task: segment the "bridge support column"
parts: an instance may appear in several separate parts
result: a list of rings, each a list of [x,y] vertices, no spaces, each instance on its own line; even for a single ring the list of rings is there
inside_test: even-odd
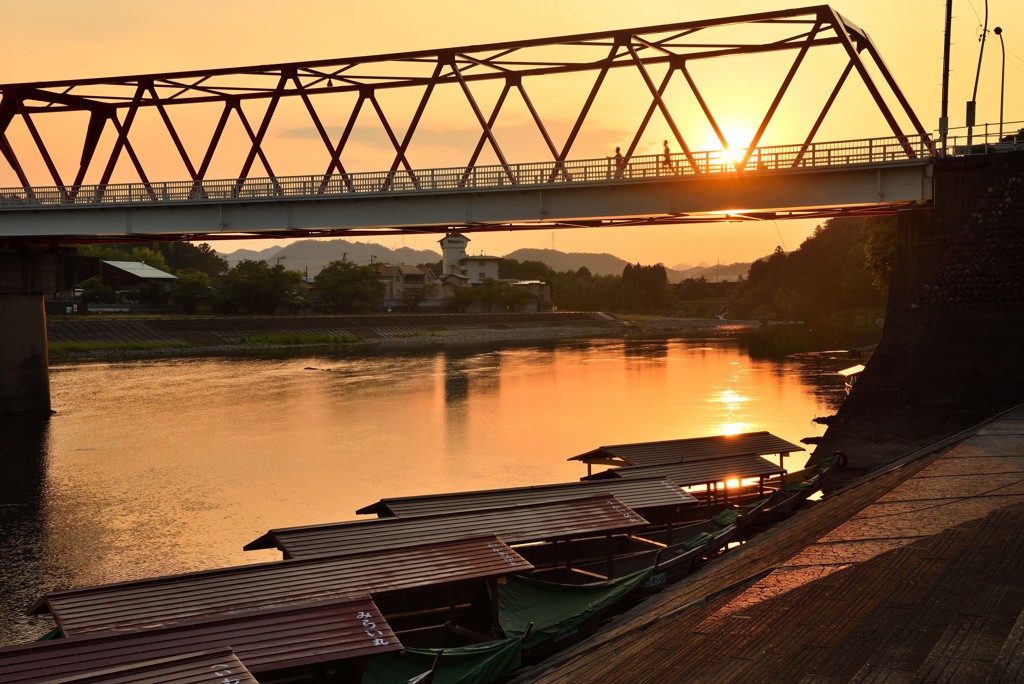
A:
[[[20,250],[0,251],[0,414],[50,412],[50,401],[44,293],[55,290],[58,262],[57,255]]]

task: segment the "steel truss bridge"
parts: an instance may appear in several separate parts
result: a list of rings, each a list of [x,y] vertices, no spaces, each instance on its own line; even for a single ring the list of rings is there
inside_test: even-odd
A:
[[[931,200],[930,161],[938,152],[867,35],[826,5],[709,20],[550,38],[343,59],[149,75],[0,85],[0,179],[10,178],[0,190],[0,240],[62,242],[356,235],[676,223],[880,213]],[[762,113],[755,133],[742,149],[733,149],[699,80],[701,63],[767,54],[784,57],[779,86]],[[613,74],[626,74],[649,100],[640,103],[636,125],[622,149],[623,161],[579,153]],[[434,102],[458,102],[475,132],[454,154],[462,160],[445,167],[414,166],[433,142],[422,124]],[[858,102],[888,127],[884,137],[834,142],[818,140],[827,116],[851,83],[865,96]],[[563,126],[564,106],[545,118],[530,96],[547,79],[567,77],[587,87],[581,104]],[[285,144],[279,132],[301,114],[317,151],[305,155],[303,167],[323,169],[303,176],[274,173]],[[803,140],[793,145],[763,146],[762,139],[787,98],[812,114]],[[502,123],[514,99],[548,159],[517,160],[520,144]],[[838,65],[834,78],[814,94],[791,87],[814,54],[827,50]],[[368,134],[386,141],[388,152],[374,170],[360,170],[353,161]],[[688,142],[693,117],[713,133],[723,149],[711,152],[695,151]],[[667,156],[639,153],[656,119],[675,153]],[[168,156],[182,169],[180,181],[155,181],[155,168],[166,174]],[[213,169],[235,169],[228,179],[210,178]],[[675,103],[680,89],[690,102],[683,112]]]

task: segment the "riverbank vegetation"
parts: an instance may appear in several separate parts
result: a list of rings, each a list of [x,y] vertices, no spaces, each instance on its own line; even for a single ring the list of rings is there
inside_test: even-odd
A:
[[[542,263],[502,260],[500,270],[505,277],[546,280],[552,284],[553,298],[559,308],[573,310],[601,310],[625,314],[641,314],[696,318],[722,316],[734,319],[872,321],[883,316],[895,245],[895,221],[894,217],[833,218],[817,228],[795,251],[787,252],[780,247],[772,254],[753,263],[746,278],[731,282],[712,282],[703,277],[670,284],[663,265],[627,265],[621,276],[595,276],[585,269],[557,273]]]
[[[182,342],[178,343],[126,341],[80,341],[50,342],[47,349],[49,358],[51,362],[77,358],[101,356],[108,352],[116,352],[117,354],[136,353],[144,354],[148,352],[158,355],[162,355],[170,348],[177,350],[186,350],[196,348],[194,344]]]
[[[729,305],[730,314],[739,317],[773,320],[813,320],[875,318],[883,315],[895,243],[895,223],[892,217],[832,219],[816,229],[797,250],[786,254],[780,247],[770,256],[753,263],[747,277],[731,294]]]
[[[832,218],[816,229],[795,251],[787,252],[781,248],[752,264],[746,278],[716,283],[703,277],[670,284],[664,265],[627,264],[621,275],[594,275],[587,268],[558,272],[541,261],[502,259],[498,267],[502,279],[545,281],[551,285],[552,300],[558,310],[610,312],[625,315],[651,315],[684,318],[720,318],[769,320],[866,321],[883,316],[895,244],[894,217]],[[258,314],[289,313],[363,313],[380,310],[382,288],[377,271],[371,266],[335,261],[310,280],[301,273],[261,261],[245,260],[228,269],[227,262],[206,244],[196,246],[186,243],[160,243],[128,246],[106,245],[82,247],[83,254],[110,260],[140,261],[178,276],[169,294],[182,313]],[[459,296],[450,301],[451,311],[462,311],[474,303],[487,309],[514,310],[521,289],[506,286],[504,294],[501,281],[490,281],[477,288],[455,288]],[[87,282],[83,301],[99,301],[109,294],[96,282]],[[440,262],[420,265],[440,273]],[[317,291],[317,298],[311,298],[311,287]]]

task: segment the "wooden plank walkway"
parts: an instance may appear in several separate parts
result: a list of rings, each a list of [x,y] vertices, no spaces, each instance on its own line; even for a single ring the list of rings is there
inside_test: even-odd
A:
[[[581,645],[519,674],[517,682],[598,683],[637,682],[999,682],[1024,680],[1024,407],[1002,415],[920,460],[914,460],[846,487],[708,565],[689,579],[639,604]]]

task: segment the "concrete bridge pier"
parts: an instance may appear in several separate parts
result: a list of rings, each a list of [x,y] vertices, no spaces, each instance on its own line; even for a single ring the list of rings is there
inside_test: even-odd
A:
[[[45,309],[45,292],[56,292],[57,275],[60,264],[58,254],[27,248],[0,249],[0,414],[49,412],[51,408],[49,383]]]

